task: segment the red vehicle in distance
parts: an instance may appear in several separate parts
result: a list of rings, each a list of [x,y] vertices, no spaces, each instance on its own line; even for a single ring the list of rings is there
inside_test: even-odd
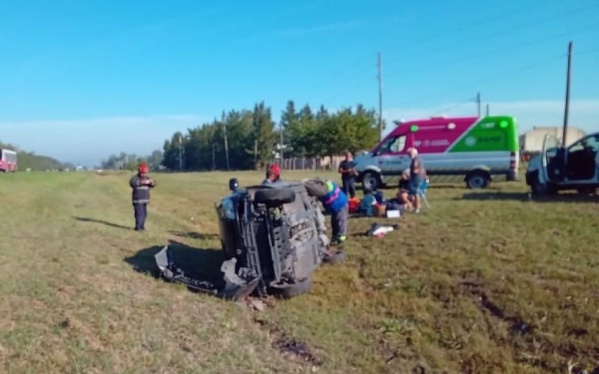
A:
[[[0,149],[0,172],[14,172],[18,169],[17,160],[17,154],[15,151],[6,149]]]

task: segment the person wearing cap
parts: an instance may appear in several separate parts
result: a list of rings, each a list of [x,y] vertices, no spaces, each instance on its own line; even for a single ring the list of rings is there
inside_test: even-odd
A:
[[[147,216],[147,206],[150,201],[150,189],[156,187],[156,182],[148,176],[149,168],[146,163],[141,163],[138,169],[138,173],[131,178],[129,182],[130,186],[132,189],[132,203],[134,208],[135,226],[135,231],[145,231],[145,223]]]
[[[275,182],[280,180],[280,176],[281,172],[279,166],[276,164],[272,164],[267,170],[266,174],[266,178],[263,180],[262,185],[267,184]]]

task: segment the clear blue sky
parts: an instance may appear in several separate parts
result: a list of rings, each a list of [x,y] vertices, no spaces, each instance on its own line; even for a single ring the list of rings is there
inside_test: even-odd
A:
[[[476,114],[476,105],[471,99],[480,91],[483,104],[490,103],[491,113],[513,114],[519,119],[521,131],[536,125],[562,125],[567,43],[574,40],[571,126],[599,132],[599,0],[478,0],[430,0],[425,2],[388,0],[205,1],[109,0],[65,1],[27,0],[0,2],[0,140],[66,161],[93,165],[115,152],[150,153],[175,131],[194,127],[228,109],[250,108],[261,99],[271,106],[277,120],[288,99],[334,109],[359,103],[377,108],[376,52],[383,53],[384,113],[387,120],[437,114]]]

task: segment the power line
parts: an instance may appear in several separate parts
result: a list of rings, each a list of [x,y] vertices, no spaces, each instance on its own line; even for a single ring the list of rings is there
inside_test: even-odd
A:
[[[577,29],[570,31],[552,35],[552,36],[522,43],[517,44],[498,49],[494,49],[492,53],[496,54],[509,51],[512,51],[540,44],[567,36],[571,36],[576,33],[587,31],[599,28],[599,23],[594,23]],[[401,72],[392,73],[386,75],[391,77],[400,73],[402,74],[437,68],[461,64],[462,62],[479,59],[484,59],[488,58],[488,55],[480,53],[474,56],[457,59],[441,65],[437,64],[416,67],[411,69],[401,70]]]
[[[566,17],[570,15],[585,11],[599,6],[599,2],[593,2],[591,5],[568,12],[555,15],[551,17],[539,20],[535,22],[528,22],[519,26],[508,28],[510,29],[489,34],[473,39],[465,41],[458,41],[435,48],[419,52],[416,47],[416,52],[420,58],[427,55],[431,55],[449,49],[454,48],[457,46],[462,46],[488,40],[498,36],[503,36],[520,30]]]
[[[543,59],[536,63],[521,67],[521,68],[513,70],[509,72],[490,76],[488,78],[480,80],[478,82],[468,85],[464,85],[467,87],[479,86],[484,83],[486,83],[495,79],[504,79],[508,76],[511,76],[543,66],[556,61],[564,59],[566,55],[562,53],[558,56],[548,59]],[[412,104],[418,102],[426,101],[431,99],[431,96],[426,96],[405,102],[404,104]],[[452,88],[445,91],[438,93],[436,97],[447,94],[451,93],[462,92],[467,89],[463,89],[457,92],[455,88]]]
[[[435,51],[437,52],[444,49],[451,48],[457,46],[462,46],[466,44],[470,44],[474,42],[485,41],[491,38],[498,36],[503,36],[507,34],[513,33],[521,30],[556,20],[594,8],[599,6],[599,2],[593,2],[588,6],[584,7],[564,13],[560,13],[551,17],[538,20],[535,22],[528,22],[519,26],[514,27],[510,27],[509,29],[495,33],[488,34],[472,40],[465,42],[459,41],[449,45],[445,44],[440,48]]]
[[[599,23],[593,23],[570,31],[552,35],[548,37],[529,41],[494,50],[493,53],[498,53],[517,50],[539,44],[558,39],[562,37],[569,36],[595,29],[595,28],[599,27]],[[439,68],[448,66],[457,65],[466,61],[485,58],[489,57],[483,54],[477,54],[479,55],[453,60],[441,65],[437,64],[433,65],[421,66],[410,69],[408,69],[385,74],[388,77],[393,77],[402,74]],[[357,86],[357,83],[363,83],[366,81],[370,81],[370,78],[366,77],[358,81],[354,80],[347,80],[344,84],[336,86],[336,91],[343,91],[341,88],[353,86]],[[577,55],[582,55],[588,53],[594,53],[594,51],[587,51],[583,53],[577,53]],[[359,76],[362,74],[352,74],[355,76]],[[334,97],[338,94],[334,94],[330,97]]]
[[[537,3],[519,8],[513,9],[510,11],[496,15],[495,16],[480,20],[476,22],[468,23],[463,26],[441,32],[424,38],[419,40],[415,40],[416,43],[423,43],[427,41],[432,40],[440,36],[445,36],[449,35],[475,27],[481,25],[486,25],[494,21],[509,17],[518,13],[524,10],[527,10],[532,8],[536,8],[541,5],[546,6],[550,1],[546,0],[542,0]],[[561,2],[561,0],[555,0],[555,2]]]
[[[595,2],[590,5],[570,12],[560,14],[534,22],[530,22],[519,26],[510,28],[509,30],[493,34],[488,34],[480,38],[471,40],[465,44],[484,40],[499,35],[504,35],[507,33],[516,31],[533,26],[541,24],[573,14],[593,8],[599,4],[599,2]],[[526,42],[507,47],[502,51],[516,50],[525,47],[542,43],[548,41],[556,39],[563,36],[571,36],[571,34],[592,29],[598,25],[593,24],[571,31],[553,35],[549,37],[533,41]],[[529,8],[536,7],[537,5],[520,8],[492,17],[484,21],[469,24],[443,33],[445,35],[458,31],[464,30],[480,24],[485,24],[491,21],[503,18]],[[344,80],[345,84],[335,85],[335,91],[339,92],[343,91],[342,87],[357,86],[356,80]],[[438,64],[432,66],[422,67],[401,71],[402,75],[410,71],[415,71],[433,68],[439,68]],[[483,55],[452,61],[445,65],[458,64],[466,60],[487,57]],[[366,80],[370,81],[371,78],[366,77],[359,80],[360,84]],[[393,76],[394,74],[387,73],[387,76]],[[351,74],[354,76],[359,76],[362,74]],[[547,4],[544,0],[541,4]],[[586,53],[594,53],[592,50]],[[395,75],[400,74],[396,70]],[[331,96],[336,97],[337,93]],[[423,56],[420,52],[418,56]],[[360,69],[361,72],[366,69]],[[427,52],[431,53],[431,49]],[[462,45],[465,43],[458,43]]]
[[[464,101],[449,107],[443,109],[431,115],[434,116],[440,115],[446,113],[463,106],[469,103],[476,101],[477,97],[472,97]]]

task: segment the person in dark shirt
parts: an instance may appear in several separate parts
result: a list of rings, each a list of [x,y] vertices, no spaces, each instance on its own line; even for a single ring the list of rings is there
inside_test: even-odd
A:
[[[410,192],[412,188],[410,178],[410,168],[403,171],[398,184],[398,192],[396,196],[397,201],[408,211],[412,211],[412,200],[410,197]]]
[[[138,169],[138,173],[131,178],[129,182],[130,186],[132,189],[132,203],[134,208],[135,226],[135,231],[145,231],[145,223],[147,216],[147,206],[150,201],[150,189],[156,187],[156,182],[148,176],[149,168],[146,163],[141,163]]]
[[[347,196],[350,196],[350,198],[354,198],[356,193],[355,182],[355,178],[358,174],[355,170],[355,166],[352,155],[350,151],[346,151],[345,160],[340,163],[338,170],[339,173],[341,173],[342,185],[343,190]]]

